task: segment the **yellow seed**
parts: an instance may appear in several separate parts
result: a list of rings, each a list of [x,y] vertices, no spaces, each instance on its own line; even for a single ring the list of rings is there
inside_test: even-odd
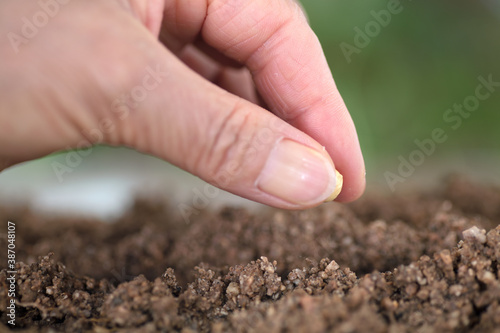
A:
[[[343,186],[343,177],[336,169],[336,186],[334,191],[325,201],[325,202],[329,202],[334,200],[337,198],[341,191]]]

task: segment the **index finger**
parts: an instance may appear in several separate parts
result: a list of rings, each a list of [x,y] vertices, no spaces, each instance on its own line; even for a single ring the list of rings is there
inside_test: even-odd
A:
[[[344,177],[344,187],[338,201],[350,201],[359,197],[365,189],[365,172],[363,159],[354,124],[338,91],[318,39],[310,27],[300,6],[294,0],[168,0],[166,7],[164,21],[170,34],[175,35],[186,42],[196,37],[199,32],[205,42],[227,56],[245,64],[251,71],[257,88],[272,112],[324,145],[334,162],[337,169]],[[183,20],[181,16],[187,16],[190,20]]]

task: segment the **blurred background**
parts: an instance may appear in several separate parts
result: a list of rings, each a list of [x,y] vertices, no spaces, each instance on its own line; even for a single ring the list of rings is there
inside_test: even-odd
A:
[[[418,1],[402,0],[400,13],[392,15],[390,23],[371,39],[367,46],[352,54],[348,63],[339,45],[344,42],[355,46],[356,27],[363,31],[373,29],[374,13],[387,9],[389,1],[308,1],[303,3],[310,16],[312,26],[320,38],[338,86],[356,124],[364,153],[370,180],[377,182],[385,170],[395,172],[399,164],[398,155],[408,158],[411,152],[417,148],[414,141],[430,138],[433,129],[442,128],[448,136],[448,140],[436,148],[436,152],[427,158],[424,164],[416,170],[415,176],[424,175],[435,168],[456,169],[480,174],[486,171],[488,177],[500,178],[498,159],[500,155],[500,91],[494,93],[487,99],[455,130],[443,120],[444,113],[455,104],[462,104],[467,97],[475,94],[479,76],[492,75],[494,81],[500,82],[500,1]]]
[[[479,181],[500,183],[500,86],[484,100],[474,99],[480,76],[500,83],[500,4],[499,0],[467,1],[421,1],[401,0],[399,6],[392,8],[393,1],[372,0],[368,1],[304,0],[303,4],[309,16],[312,27],[319,36],[338,86],[356,124],[367,167],[368,192],[394,192],[402,195],[412,188],[434,186],[445,175],[451,172],[459,172]],[[118,216],[132,201],[135,195],[147,193],[155,197],[166,197],[170,204],[205,207],[218,207],[223,204],[242,204],[257,209],[261,206],[222,192],[199,196],[208,190],[200,180],[162,161],[122,148],[97,147],[61,178],[54,171],[54,162],[65,163],[66,154],[59,154],[11,168],[0,174],[0,199],[2,203],[29,202],[38,210],[53,214],[62,213],[92,214],[106,219]],[[435,152],[427,155],[420,154],[415,140],[425,141],[432,138],[432,131],[441,128],[448,139],[435,145]],[[465,101],[473,110],[467,118],[446,111]],[[403,176],[398,169],[404,159],[415,169]],[[387,181],[390,174],[400,177],[392,186]]]

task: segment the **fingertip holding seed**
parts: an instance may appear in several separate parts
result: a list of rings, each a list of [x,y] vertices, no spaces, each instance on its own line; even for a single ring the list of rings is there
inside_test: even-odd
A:
[[[343,176],[336,170],[335,169],[336,177],[336,184],[334,192],[324,201],[326,202],[330,202],[336,199],[340,193],[342,189],[343,185]]]

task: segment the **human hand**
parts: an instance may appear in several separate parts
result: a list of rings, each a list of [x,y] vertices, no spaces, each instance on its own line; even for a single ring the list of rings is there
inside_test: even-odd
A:
[[[96,144],[124,145],[162,158],[198,176],[211,184],[246,198],[277,207],[292,209],[312,207],[327,199],[335,188],[335,168],[344,176],[344,187],[337,201],[353,201],[362,194],[365,184],[364,163],[353,123],[332,78],[320,45],[298,4],[291,0],[114,0],[110,1],[60,0],[43,0],[39,2],[20,0],[1,2],[0,45],[0,168],[40,157],[69,147],[80,148]],[[33,27],[26,28],[27,20]]]

